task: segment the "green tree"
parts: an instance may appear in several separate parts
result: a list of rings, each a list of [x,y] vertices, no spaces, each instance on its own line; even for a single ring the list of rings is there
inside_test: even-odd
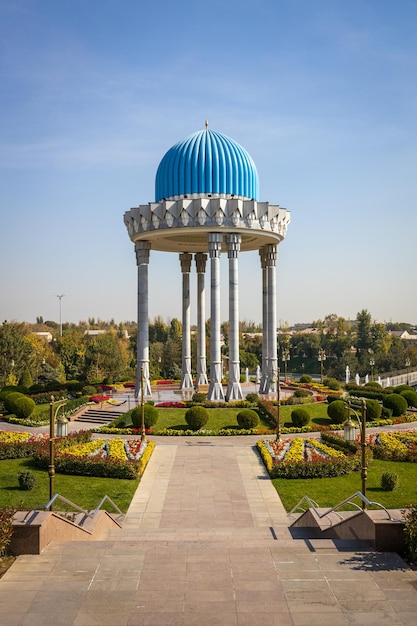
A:
[[[164,322],[160,316],[154,318],[154,322],[149,324],[149,342],[150,344],[158,342],[163,343],[167,341],[169,333],[168,326]]]
[[[95,379],[100,380],[104,379],[108,382],[114,382],[121,379],[128,365],[127,359],[124,356],[121,341],[114,332],[108,332],[87,340],[87,346],[85,354],[85,371],[87,380],[91,381]]]
[[[63,333],[62,337],[58,338],[56,342],[56,349],[65,371],[66,380],[82,379],[84,374],[85,364],[84,360],[85,354],[85,341],[83,333],[80,329],[70,329]]]
[[[30,331],[27,325],[23,323],[9,323],[5,321],[0,327],[0,387],[4,385],[6,381],[11,374],[18,380],[22,379],[23,374],[28,367],[31,368],[34,360],[34,353],[31,345],[27,340]]]
[[[172,318],[169,329],[169,338],[174,341],[181,341],[182,335],[182,325],[180,321],[176,318]]]

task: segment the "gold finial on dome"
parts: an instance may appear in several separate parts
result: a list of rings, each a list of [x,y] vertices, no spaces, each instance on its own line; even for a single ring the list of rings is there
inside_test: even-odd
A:
[[[209,124],[208,119],[207,118],[205,121],[205,127],[207,131]]]

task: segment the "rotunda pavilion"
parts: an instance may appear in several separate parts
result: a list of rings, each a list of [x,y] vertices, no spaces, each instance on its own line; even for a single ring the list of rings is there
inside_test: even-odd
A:
[[[260,261],[259,296],[262,300],[262,322],[263,326],[261,378],[259,392],[265,394],[275,391],[277,382],[276,271],[278,245],[285,237],[290,218],[290,212],[280,206],[258,201],[259,180],[255,164],[246,150],[236,142],[223,134],[209,129],[206,121],[206,128],[193,134],[169,149],[160,162],[156,175],[155,188],[155,201],[131,209],[125,213],[124,220],[130,239],[134,243],[138,270],[138,292],[137,393],[140,387],[141,371],[143,376],[144,396],[150,397],[148,329],[148,270],[151,250],[179,253],[179,265],[182,275],[182,375],[180,388],[184,393],[194,390],[191,357],[190,289],[190,274],[194,265],[197,276],[197,337],[196,388],[208,385],[208,399],[214,401],[237,400],[243,397],[240,381],[239,336],[239,288],[238,261],[240,252],[259,250]],[[220,301],[220,256],[227,252],[229,276],[229,350],[227,391],[222,390],[222,373]],[[210,330],[209,353],[210,371],[207,377],[205,322],[205,273],[208,259],[210,266]]]

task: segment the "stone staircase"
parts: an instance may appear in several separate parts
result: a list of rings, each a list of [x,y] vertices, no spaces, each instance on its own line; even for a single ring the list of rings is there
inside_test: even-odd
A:
[[[90,423],[100,425],[107,425],[117,418],[124,414],[124,412],[113,409],[105,409],[89,408],[88,410],[74,420],[78,423]]]

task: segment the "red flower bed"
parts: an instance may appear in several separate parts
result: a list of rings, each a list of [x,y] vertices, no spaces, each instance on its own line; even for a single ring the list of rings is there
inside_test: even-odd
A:
[[[136,387],[136,383],[134,382],[126,382],[122,385],[126,388],[134,388]]]
[[[89,401],[92,402],[99,403],[104,402],[110,399],[110,396],[104,395],[95,395],[90,397],[89,396]]]
[[[112,391],[116,388],[114,386],[110,385],[100,385],[101,390],[104,391]]]
[[[159,408],[182,408],[185,406],[183,402],[177,402],[173,401],[171,402],[165,402],[157,403],[155,406]]]
[[[172,380],[167,379],[165,380],[160,380],[156,382],[156,385],[170,385],[174,383],[174,381]]]

